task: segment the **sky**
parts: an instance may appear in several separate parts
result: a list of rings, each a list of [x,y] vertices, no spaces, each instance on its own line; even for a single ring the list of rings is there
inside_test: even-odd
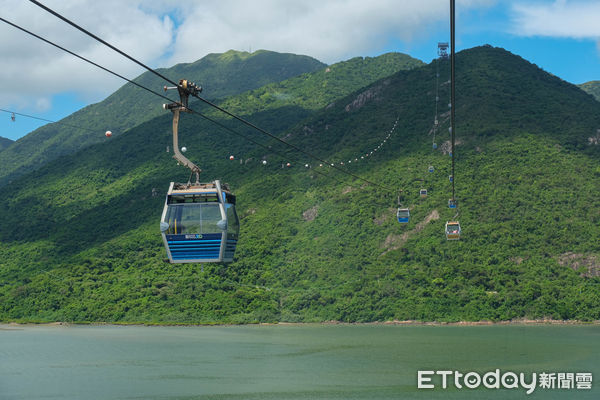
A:
[[[449,0],[197,0],[185,1],[163,0],[41,0],[42,3],[153,68],[195,61],[210,53],[221,53],[231,49],[254,52],[259,49],[307,55],[329,64],[360,56],[375,56],[391,51],[405,53],[428,63],[437,56],[437,42],[449,42]],[[600,79],[600,0],[456,0],[456,51],[484,44],[505,48],[566,81],[577,84]],[[101,101],[125,83],[121,80],[0,21],[0,109],[57,121],[87,105]],[[0,0],[1,17],[98,63],[131,79],[144,72],[142,68],[75,29],[27,0]],[[17,140],[46,122],[17,115],[13,123],[10,113],[0,111],[0,136]]]

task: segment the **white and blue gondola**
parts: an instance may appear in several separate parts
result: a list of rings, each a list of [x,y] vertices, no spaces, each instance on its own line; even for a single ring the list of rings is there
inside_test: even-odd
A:
[[[171,182],[162,215],[160,227],[169,262],[174,263],[208,263],[217,262],[228,263],[233,261],[239,233],[239,221],[235,208],[236,198],[229,190],[227,186],[217,180],[213,182],[193,185],[184,185]]]
[[[410,212],[408,208],[398,208],[397,213],[397,218],[399,223],[408,223],[410,218]]]

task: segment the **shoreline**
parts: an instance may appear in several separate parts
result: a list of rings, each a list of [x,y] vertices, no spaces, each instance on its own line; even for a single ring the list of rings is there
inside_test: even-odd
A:
[[[43,327],[58,326],[128,326],[151,327],[225,327],[258,326],[301,326],[320,325],[324,326],[333,325],[358,326],[487,326],[502,325],[506,326],[511,325],[519,326],[552,325],[600,326],[600,320],[589,321],[571,320],[535,319],[517,319],[519,320],[495,321],[490,321],[486,320],[478,321],[462,321],[452,322],[430,321],[406,320],[379,321],[367,322],[344,322],[335,320],[318,322],[285,322],[263,323],[233,324],[221,323],[210,324],[176,323],[111,322],[66,322],[62,321],[50,322],[28,322],[0,321],[0,330],[21,327],[38,326]]]

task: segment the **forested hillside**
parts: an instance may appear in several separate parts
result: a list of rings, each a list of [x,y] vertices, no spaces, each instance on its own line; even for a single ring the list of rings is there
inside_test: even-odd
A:
[[[206,180],[221,179],[229,183],[237,196],[242,229],[235,263],[228,265],[167,265],[158,227],[168,181],[187,179],[187,172],[172,160],[164,147],[169,144],[171,123],[168,114],[148,121],[109,141],[92,146],[75,157],[64,157],[21,179],[0,195],[2,226],[0,232],[0,320],[91,321],[166,323],[234,323],[285,321],[464,320],[538,318],[593,320],[600,318],[600,198],[599,146],[600,104],[584,92],[501,48],[479,47],[457,54],[457,116],[456,183],[459,215],[448,208],[450,162],[444,142],[449,141],[447,107],[439,111],[438,149],[432,150],[436,71],[440,71],[439,98],[448,99],[448,61],[438,62],[394,74],[334,98],[325,90],[336,72],[334,66],[303,78],[308,83],[317,76],[320,85],[274,84],[226,99],[223,104],[302,148],[367,179],[377,186],[344,175],[224,118],[220,121],[272,149],[259,147],[191,115],[185,115],[179,129],[191,158],[199,162]],[[405,192],[405,204],[411,208],[411,223],[401,226],[394,218],[398,190]],[[461,241],[447,242],[443,232],[445,221],[456,217],[464,228]],[[421,200],[417,190],[426,186],[430,196]],[[397,119],[398,123],[390,138],[382,144]],[[359,158],[381,145],[371,157]]]
[[[1,151],[13,143],[14,142],[10,139],[2,137],[0,137],[0,151]]]
[[[580,88],[593,96],[598,100],[600,101],[600,81],[591,81],[578,85]]]
[[[176,81],[184,77],[196,82],[204,88],[202,96],[213,101],[284,80],[293,87],[311,88],[311,93],[319,93],[314,90],[314,85],[330,83],[330,87],[323,90],[327,98],[344,95],[358,88],[397,71],[423,65],[421,61],[399,53],[391,53],[373,58],[358,58],[333,65],[328,68],[341,72],[326,80],[318,71],[324,72],[326,65],[310,57],[259,50],[253,53],[231,51],[221,54],[211,54],[192,64],[179,64],[170,68],[157,70],[162,74]],[[86,107],[61,121],[66,124],[52,124],[44,126],[22,138],[7,151],[0,154],[0,186],[64,154],[71,154],[91,144],[103,141],[105,130],[111,130],[116,137],[129,129],[164,113],[160,104],[166,101],[140,88],[128,83],[100,103]],[[134,80],[138,84],[160,92],[165,83],[152,73],[146,72]],[[312,99],[304,98],[305,93],[297,91],[303,102],[319,107],[321,98]],[[284,97],[278,102],[295,103],[298,100]],[[70,126],[89,128],[89,130],[76,129]],[[259,104],[272,99],[260,99]],[[178,96],[170,93],[173,100]],[[311,82],[304,82],[311,77]]]
[[[0,186],[64,154],[70,154],[104,139],[104,131],[111,130],[116,136],[141,123],[160,115],[162,110],[156,106],[156,96],[132,84],[127,83],[103,101],[86,107],[60,121],[65,124],[50,124],[42,127],[22,138],[8,151],[0,155]],[[162,74],[176,81],[182,76],[206,86],[207,97],[213,100],[217,98],[229,96],[305,73],[324,68],[324,64],[310,57],[264,51],[251,53],[232,51],[221,54],[211,54],[195,62],[157,70]],[[133,81],[160,93],[165,84],[154,74],[147,72],[138,77]]]

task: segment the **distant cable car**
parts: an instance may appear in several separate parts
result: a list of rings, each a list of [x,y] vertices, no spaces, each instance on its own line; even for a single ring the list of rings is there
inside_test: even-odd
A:
[[[419,193],[421,198],[426,198],[427,196],[427,189],[421,188],[423,189],[420,189]]]
[[[203,183],[190,185],[171,183],[168,191],[160,225],[163,240],[170,263],[177,263],[232,262],[236,248],[239,232],[239,221],[235,208],[236,198],[229,190],[227,186],[217,180],[211,183]]]
[[[15,112],[11,113],[11,121],[14,122],[15,122],[16,118],[16,117],[14,113]]]
[[[449,175],[449,181],[452,182],[453,182],[453,175]]]
[[[457,208],[457,201],[454,199],[449,199],[448,202],[448,207],[452,209]]]
[[[437,149],[438,146],[437,143],[434,142],[432,146],[432,147],[434,150]]]
[[[435,172],[434,171],[434,167],[433,166],[429,166],[428,168],[428,172],[431,173]]]
[[[408,208],[398,208],[397,213],[397,218],[399,223],[408,223],[410,218],[410,212]]]
[[[230,155],[229,158],[230,160],[234,160],[234,156],[232,155]]]
[[[461,229],[460,225],[458,221],[448,221],[446,224],[445,228],[445,232],[447,240],[459,240],[460,238],[461,233]]]

